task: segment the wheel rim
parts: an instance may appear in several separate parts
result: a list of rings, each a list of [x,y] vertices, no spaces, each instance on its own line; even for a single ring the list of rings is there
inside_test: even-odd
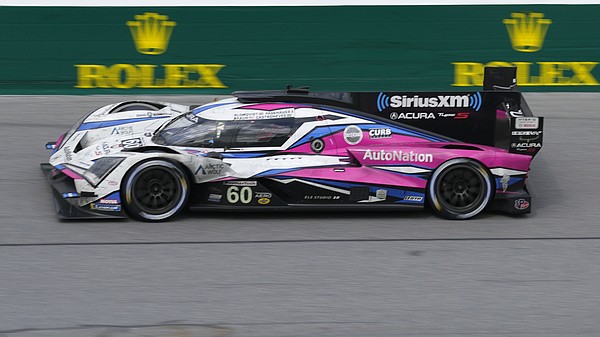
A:
[[[485,196],[484,185],[485,187],[485,179],[475,168],[465,165],[459,165],[443,173],[438,181],[436,188],[436,192],[444,208],[455,213],[466,213],[480,206]]]
[[[179,179],[171,173],[168,169],[160,167],[152,167],[144,170],[138,175],[133,185],[133,200],[137,206],[144,212],[151,214],[162,214],[168,212],[180,201],[183,192],[180,184],[178,183]]]

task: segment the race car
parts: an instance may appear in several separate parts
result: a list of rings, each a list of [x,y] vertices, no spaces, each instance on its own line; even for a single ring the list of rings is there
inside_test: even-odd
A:
[[[102,107],[85,116],[55,142],[45,145],[53,151],[48,163],[41,164],[53,190],[57,214],[62,219],[103,218],[124,218],[129,216],[144,221],[163,221],[172,218],[187,208],[194,211],[237,210],[376,209],[380,210],[421,209],[428,205],[440,216],[449,219],[469,219],[489,208],[513,214],[530,213],[531,199],[525,184],[532,159],[541,147],[543,118],[533,116],[521,94],[513,90],[486,90],[478,92],[440,93],[371,92],[353,93],[314,93],[304,88],[281,91],[234,92],[233,97],[199,106],[193,106],[147,101],[126,101]]]

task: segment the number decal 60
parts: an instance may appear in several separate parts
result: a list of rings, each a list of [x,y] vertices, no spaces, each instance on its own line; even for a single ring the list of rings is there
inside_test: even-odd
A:
[[[238,186],[232,186],[228,188],[226,196],[229,203],[234,204],[240,202],[244,204],[248,204],[252,201],[252,197],[253,193],[251,188],[247,186],[239,188]]]

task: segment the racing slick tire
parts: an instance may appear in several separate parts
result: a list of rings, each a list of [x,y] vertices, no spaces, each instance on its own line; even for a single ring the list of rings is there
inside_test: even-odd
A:
[[[167,220],[177,215],[186,206],[190,191],[190,184],[189,179],[185,171],[178,165],[169,161],[161,160],[150,160],[141,163],[133,167],[127,174],[124,180],[122,188],[122,194],[126,211],[130,216],[143,221],[162,221]]]
[[[455,220],[460,220],[472,218],[484,210],[492,198],[493,192],[491,175],[485,167],[479,163],[468,159],[461,158],[450,160],[440,165],[432,175],[427,188],[427,194],[429,202],[435,213],[445,218]]]

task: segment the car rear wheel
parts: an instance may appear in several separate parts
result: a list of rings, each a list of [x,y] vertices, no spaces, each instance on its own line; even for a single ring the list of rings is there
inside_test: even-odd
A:
[[[441,165],[432,175],[428,187],[428,199],[434,211],[441,216],[448,219],[467,219],[475,216],[481,212],[491,200],[493,191],[492,187],[491,176],[486,169],[480,163],[467,159],[453,159]]]
[[[163,160],[150,160],[139,164],[132,169],[127,175],[124,181],[123,190],[126,211],[132,216],[143,221],[163,221],[171,218],[178,214],[185,206],[189,196],[189,180],[183,169],[179,165]]]

